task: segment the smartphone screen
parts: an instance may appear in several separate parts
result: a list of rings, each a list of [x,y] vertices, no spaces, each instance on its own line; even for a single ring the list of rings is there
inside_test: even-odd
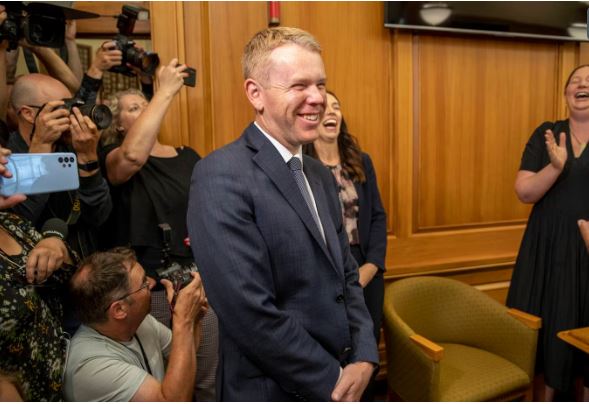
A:
[[[9,155],[6,166],[12,174],[12,178],[5,178],[0,176],[0,195],[5,196],[9,196],[15,194],[24,194],[28,195],[73,190],[79,188],[79,183],[77,163],[75,154],[71,153],[30,153],[20,154],[17,153]]]

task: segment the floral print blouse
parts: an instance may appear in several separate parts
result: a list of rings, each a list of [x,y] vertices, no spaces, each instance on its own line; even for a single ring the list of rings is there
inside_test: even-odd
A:
[[[65,346],[62,328],[62,312],[61,295],[73,271],[73,266],[65,265],[40,286],[33,286],[27,283],[25,276],[25,264],[29,253],[42,237],[29,222],[16,215],[6,212],[0,212],[0,227],[16,240],[22,247],[21,254],[9,256],[0,248],[0,351],[0,369],[5,372],[14,374],[19,380],[25,393],[24,401],[62,401],[61,387],[65,361]],[[74,257],[73,252],[69,250],[71,256]]]
[[[335,177],[338,187],[338,191],[343,217],[343,222],[349,239],[350,245],[360,245],[358,227],[359,203],[358,195],[353,182],[343,171],[341,164],[334,166],[325,165],[327,166]]]

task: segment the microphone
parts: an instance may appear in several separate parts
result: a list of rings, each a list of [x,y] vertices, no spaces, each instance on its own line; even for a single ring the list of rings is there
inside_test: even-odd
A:
[[[62,219],[56,218],[51,218],[46,221],[43,226],[41,230],[41,235],[42,233],[43,238],[52,237],[57,237],[63,240],[67,238],[68,234],[68,226]]]

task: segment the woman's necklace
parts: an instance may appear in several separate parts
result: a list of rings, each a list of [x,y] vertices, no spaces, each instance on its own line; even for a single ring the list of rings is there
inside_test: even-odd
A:
[[[571,133],[573,137],[579,145],[580,148],[578,156],[579,155],[581,155],[587,145],[586,141],[585,143],[581,142],[577,136],[576,136],[575,132],[571,129]]]

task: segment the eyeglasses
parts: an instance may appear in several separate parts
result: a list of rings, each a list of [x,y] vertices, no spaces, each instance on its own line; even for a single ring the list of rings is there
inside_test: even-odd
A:
[[[19,109],[17,113],[17,115],[20,115],[22,110],[22,107],[35,108],[40,110],[45,106],[43,105],[39,105],[41,106],[36,105],[32,105],[24,104]]]
[[[124,299],[134,294],[139,292],[144,289],[149,289],[150,283],[149,279],[146,279],[138,289],[132,292],[130,292],[120,297],[115,299],[108,304],[104,310],[105,311],[107,311],[113,303]]]

